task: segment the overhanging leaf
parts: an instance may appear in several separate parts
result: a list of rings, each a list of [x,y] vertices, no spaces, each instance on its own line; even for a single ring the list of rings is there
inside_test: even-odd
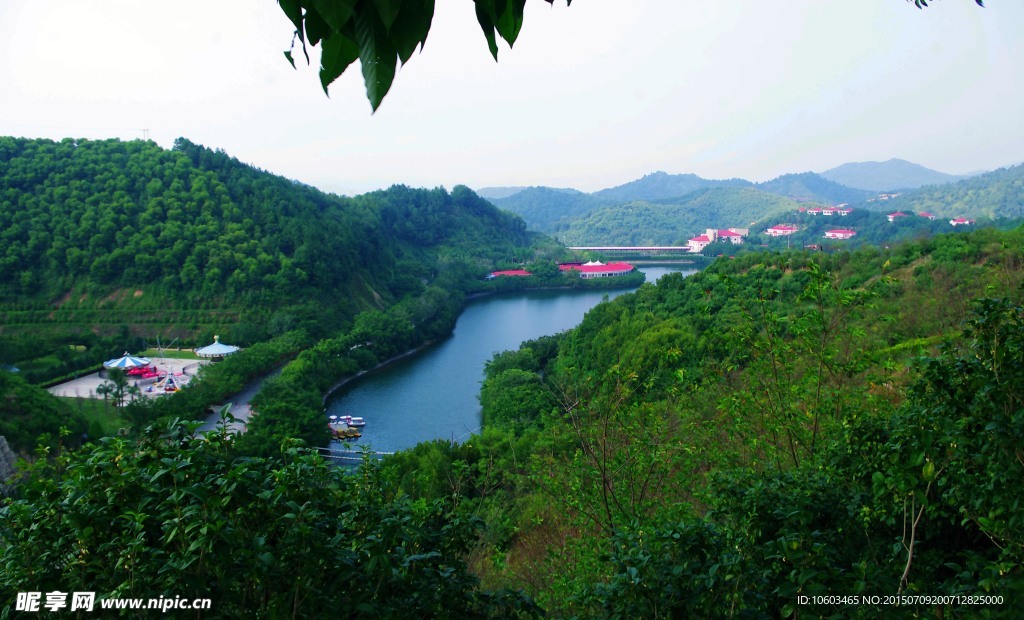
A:
[[[396,19],[403,4],[402,0],[373,0],[386,30],[389,30]]]
[[[389,34],[391,40],[403,65],[409,60],[418,45],[422,45],[425,41],[431,25],[434,9],[434,0],[419,0],[413,4],[405,6],[390,29]]]
[[[311,0],[312,5],[328,25],[336,32],[341,30],[345,24],[349,22],[353,15],[357,0]]]
[[[523,23],[525,0],[504,0],[503,5],[498,6],[500,12],[497,16],[497,20],[495,26],[499,34],[512,46],[517,38]]]
[[[495,34],[495,26],[493,17],[494,13],[494,8],[491,0],[477,0],[475,4],[477,20],[487,40],[489,49],[493,57],[497,62],[498,56],[498,49]]]
[[[321,84],[326,94],[328,92],[328,86],[341,75],[359,56],[359,48],[355,41],[340,33],[336,33],[323,40],[322,47],[320,75]]]
[[[279,0],[279,5],[300,34],[303,32],[303,22],[301,5],[298,0]]]
[[[305,17],[305,27],[307,37],[311,45],[316,45],[333,32],[331,28],[316,9],[309,8],[306,12]]]
[[[359,57],[367,95],[373,110],[377,110],[383,98],[389,90],[395,76],[397,61],[397,53],[387,35],[387,30],[374,10],[364,10],[357,13],[355,20],[355,32],[359,50]]]

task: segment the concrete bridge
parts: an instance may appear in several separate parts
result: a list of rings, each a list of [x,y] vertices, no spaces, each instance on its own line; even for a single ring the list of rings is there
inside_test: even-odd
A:
[[[691,249],[687,246],[619,246],[606,245],[602,246],[570,246],[568,249],[582,251],[592,251],[611,254],[650,255],[668,255],[689,254]]]

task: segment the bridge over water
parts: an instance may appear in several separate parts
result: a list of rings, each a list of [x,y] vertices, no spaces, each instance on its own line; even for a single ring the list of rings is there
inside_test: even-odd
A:
[[[393,455],[395,452],[379,452],[368,450],[356,450],[346,449],[342,450],[320,447],[318,451],[321,457],[328,461],[343,465],[358,465],[363,462],[364,456],[368,456],[372,460],[381,460],[384,456]]]
[[[691,249],[687,246],[624,246],[601,245],[597,246],[570,246],[568,249],[582,251],[592,251],[610,254],[634,255],[641,256],[670,255],[676,255],[689,254]]]

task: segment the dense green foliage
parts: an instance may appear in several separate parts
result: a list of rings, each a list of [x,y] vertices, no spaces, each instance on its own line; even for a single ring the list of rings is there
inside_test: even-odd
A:
[[[18,374],[0,370],[0,435],[6,438],[13,451],[17,452],[28,452],[34,448],[39,437],[45,434],[51,434],[64,426],[74,433],[74,440],[77,444],[79,435],[87,431],[87,424],[80,414],[71,411],[54,396],[28,383]]]
[[[315,338],[331,335],[348,326],[359,311],[383,307],[423,292],[426,285],[465,288],[504,261],[535,259],[539,238],[528,234],[522,221],[495,208],[466,188],[417,190],[401,186],[353,198],[330,195],[247,166],[225,155],[179,139],[171,152],[149,142],[0,139],[0,326],[0,354],[4,363],[26,364],[33,377],[56,376],[94,365],[122,350],[137,350],[138,336],[205,345],[215,333],[242,347],[299,328]],[[33,365],[30,361],[55,351],[58,355],[51,363]]]
[[[431,442],[341,477],[313,457],[256,446],[263,456],[239,458],[234,451],[261,436],[303,432],[293,425],[233,442],[216,435],[197,441],[175,424],[148,432],[138,443],[116,440],[38,463],[20,498],[4,508],[2,566],[20,568],[0,572],[8,589],[85,587],[124,596],[158,596],[186,584],[218,601],[225,617],[243,610],[275,617],[295,605],[340,605],[344,595],[352,614],[490,617],[540,613],[560,617],[711,617],[876,616],[1012,617],[1024,588],[1024,531],[1017,507],[1024,425],[1024,306],[1024,230],[984,230],[844,253],[752,253],[717,262],[693,277],[670,276],[592,309],[578,328],[494,357],[481,393],[486,429],[463,444]],[[315,410],[327,376],[367,367],[417,341],[411,301],[361,315],[346,336],[322,341],[268,382],[264,416],[284,425],[272,407]],[[798,596],[825,595],[1001,595],[1003,603],[799,604]],[[316,390],[293,393],[300,379],[322,378]],[[449,308],[437,290],[437,309]],[[347,589],[333,588],[341,574]]]
[[[687,278],[672,275],[593,309],[576,330],[493,358],[481,396],[487,429],[465,445],[427,444],[390,460],[407,492],[426,499],[457,487],[466,508],[485,520],[471,563],[489,585],[523,587],[557,615],[628,617],[787,617],[797,614],[875,617],[879,614],[1012,617],[1024,585],[1024,535],[1012,486],[1024,473],[1017,444],[1024,425],[1022,410],[1024,347],[1021,338],[1024,228],[1007,233],[989,230],[833,255],[801,252],[739,255]],[[1002,605],[914,604],[897,609],[875,605],[798,605],[796,596],[899,594],[1002,595]],[[994,295],[1013,299],[972,303]]]
[[[533,605],[519,594],[483,592],[462,558],[477,526],[457,513],[456,500],[416,501],[403,494],[370,463],[352,477],[292,448],[269,459],[235,458],[229,435],[194,436],[185,426],[173,425],[150,430],[139,442],[109,439],[75,453],[57,452],[33,466],[32,481],[21,488],[22,498],[0,509],[0,589],[8,593],[32,591],[92,591],[103,597],[139,597],[147,599],[185,594],[212,600],[212,609],[201,614],[205,618],[292,618],[342,614],[354,618],[461,617],[474,618],[533,615]],[[11,612],[14,597],[4,597],[4,618]]]

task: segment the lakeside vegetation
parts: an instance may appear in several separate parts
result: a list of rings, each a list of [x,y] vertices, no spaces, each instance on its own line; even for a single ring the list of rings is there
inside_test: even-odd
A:
[[[556,271],[565,248],[526,232],[521,220],[498,211],[465,188],[420,190],[400,186],[353,199],[327,196],[244,166],[222,154],[182,142],[172,153],[146,143],[39,143],[38,150],[98,162],[124,151],[167,158],[213,188],[225,178],[250,179],[250,189],[273,185],[272,221],[332,245],[315,227],[339,225],[352,210],[366,227],[348,270],[285,284],[275,271],[258,293],[207,295],[204,283],[144,279],[129,270],[111,280],[65,277],[29,267],[29,278],[42,278],[36,299],[21,288],[21,275],[5,271],[3,307],[35,314],[40,341],[83,354],[59,342],[84,338],[96,314],[146,310],[172,321],[188,299],[216,319],[179,324],[183,340],[212,338],[212,330],[245,349],[209,367],[186,390],[123,408],[131,434],[78,445],[89,428],[83,410],[49,395],[18,373],[0,372],[0,432],[23,453],[45,435],[15,494],[0,507],[0,586],[6,591],[89,590],[122,597],[151,597],[189,591],[215,600],[214,617],[316,615],[324,609],[344,609],[352,617],[753,617],[919,615],[1010,617],[1024,591],[1024,523],[1017,508],[1024,429],[1024,228],[975,230],[837,252],[761,251],[715,261],[694,276],[669,275],[595,308],[576,329],[494,356],[481,391],[485,429],[464,443],[428,442],[346,475],[304,448],[326,444],[323,397],[339,380],[449,333],[468,295],[539,286],[615,286],[628,280],[582,281]],[[797,606],[798,594],[900,594],[1002,596],[999,605]],[[252,403],[257,412],[243,436],[197,435],[191,421],[276,368]],[[15,259],[61,260],[28,220],[28,237],[11,234]],[[127,323],[98,330],[118,350],[138,341],[149,322]],[[30,322],[2,323],[8,352],[24,351]],[[10,210],[28,206],[49,227],[61,214],[8,190]],[[279,263],[318,269],[334,262],[294,248]],[[483,279],[492,270],[516,267],[533,271],[531,278]],[[76,167],[53,164],[36,180]],[[147,224],[169,228],[186,222],[152,219]],[[110,249],[96,241],[94,261]],[[67,297],[62,286],[90,294]]]

